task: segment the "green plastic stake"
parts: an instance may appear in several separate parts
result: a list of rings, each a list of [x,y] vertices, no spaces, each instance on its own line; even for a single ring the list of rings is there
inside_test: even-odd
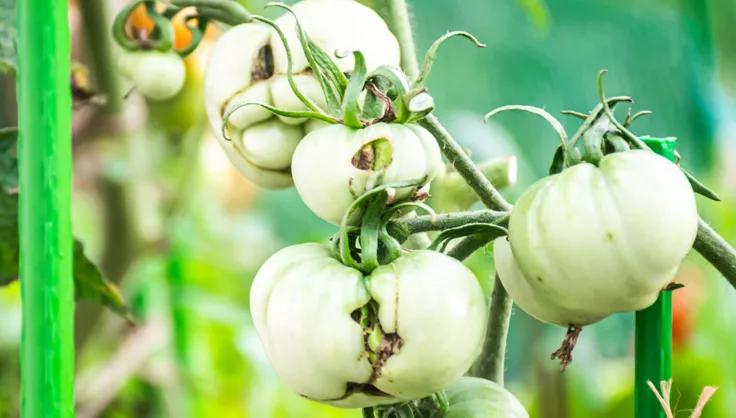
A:
[[[665,413],[654,394],[648,386],[646,381],[651,381],[659,388],[659,381],[671,379],[672,372],[672,291],[663,291],[652,306],[636,313],[635,338],[635,418],[665,418]],[[676,138],[662,138],[640,137],[656,153],[665,157],[674,162],[676,158],[675,148],[676,144]]]
[[[16,2],[18,56],[17,87],[19,139],[19,181],[20,275],[22,306],[21,375],[21,414],[23,418],[72,418],[74,414],[74,361],[73,328],[74,294],[72,272],[73,253],[70,214],[71,152],[70,42],[66,0],[21,0]]]

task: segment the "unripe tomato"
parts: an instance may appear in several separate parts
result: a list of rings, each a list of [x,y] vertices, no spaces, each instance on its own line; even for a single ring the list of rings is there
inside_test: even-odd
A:
[[[503,387],[491,381],[479,378],[469,377],[464,377],[447,387],[445,391],[449,402],[449,408],[443,418],[528,418],[529,416],[523,406],[515,396]]]
[[[419,125],[407,125],[379,123],[362,129],[354,129],[341,125],[328,126],[311,132],[298,145],[292,160],[292,172],[297,190],[306,205],[317,215],[328,222],[338,224],[357,196],[376,186],[423,178],[428,182],[443,172],[444,168],[439,147],[433,136]],[[404,197],[410,190],[402,189],[396,197]]]
[[[119,66],[123,75],[131,81],[144,96],[152,100],[160,101],[172,98],[182,89],[186,78],[186,69],[183,59],[173,51],[164,52],[153,50],[141,50],[139,51],[121,51],[119,57]]]
[[[269,188],[289,187],[292,183],[290,172],[291,150],[281,146],[283,137],[291,137],[291,133],[276,133],[278,126],[291,132],[289,125],[298,125],[301,130],[305,120],[276,117],[264,109],[254,106],[243,107],[231,114],[228,120],[230,136],[247,142],[253,126],[269,119],[280,120],[280,125],[271,125],[272,131],[281,140],[264,142],[256,149],[238,149],[239,144],[226,140],[221,133],[225,113],[238,103],[261,102],[294,111],[306,109],[293,93],[287,79],[287,63],[286,52],[278,35],[267,24],[249,23],[232,27],[218,39],[211,53],[205,78],[205,101],[208,114],[214,133],[230,159],[246,177],[257,184]],[[381,65],[398,65],[400,58],[397,42],[382,19],[370,9],[354,1],[340,0],[303,0],[292,7],[310,38],[332,56],[336,50],[347,51],[359,50],[364,53],[369,71]],[[324,96],[316,79],[311,75],[297,36],[293,15],[286,14],[275,21],[283,31],[293,52],[295,80],[301,91],[324,109],[326,105]],[[348,57],[334,60],[343,71],[350,72],[354,65],[352,55]],[[262,166],[258,161],[275,158],[285,163],[278,166]]]
[[[604,157],[598,167],[587,163],[579,164],[537,182],[522,195],[510,216],[509,238],[498,238],[494,244],[496,264],[502,282],[516,303],[525,311],[541,320],[565,326],[593,323],[615,312],[640,310],[649,306],[655,301],[661,289],[672,280],[682,260],[691,248],[695,238],[698,219],[693,191],[686,178],[676,165],[653,153],[638,150],[611,154]]]
[[[303,244],[286,248],[273,255],[257,273],[251,291],[251,311],[254,323],[271,364],[287,387],[306,398],[341,407],[362,407],[415,399],[432,394],[463,375],[480,352],[485,329],[486,308],[483,293],[473,273],[459,261],[438,252],[421,250],[409,253],[367,275],[340,263],[324,245]],[[371,321],[363,322],[360,313],[366,309],[372,309]]]

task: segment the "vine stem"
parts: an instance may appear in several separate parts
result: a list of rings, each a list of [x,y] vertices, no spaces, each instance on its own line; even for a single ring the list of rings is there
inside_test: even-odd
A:
[[[391,225],[395,236],[401,241],[405,240],[409,235],[425,232],[434,231],[440,231],[474,223],[503,223],[504,218],[508,218],[510,214],[506,212],[487,209],[482,210],[447,213],[436,215],[426,215],[392,221]]]
[[[401,54],[401,65],[403,70],[412,81],[418,77],[420,72],[411,22],[409,8],[405,0],[383,0],[387,3],[385,8],[389,15],[388,22],[390,28],[396,36],[400,46]]]
[[[736,250],[727,242],[704,221],[700,218],[699,222],[697,236],[693,248],[698,252],[725,277],[734,288],[736,288]]]
[[[251,22],[253,16],[241,5],[238,2],[225,0],[171,0],[170,4],[176,7],[182,8],[189,7],[196,7],[201,14],[230,25],[234,25]]]
[[[504,370],[506,346],[508,334],[508,325],[511,316],[513,303],[497,274],[495,277],[490,306],[489,321],[484,342],[483,353],[488,353],[488,355],[482,356],[477,360],[472,370],[472,374],[476,376],[489,378],[500,385],[504,385]]]

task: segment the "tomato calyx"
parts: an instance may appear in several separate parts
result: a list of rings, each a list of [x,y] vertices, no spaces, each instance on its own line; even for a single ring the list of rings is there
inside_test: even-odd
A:
[[[182,57],[186,57],[196,49],[202,40],[210,20],[207,16],[206,9],[197,8],[195,13],[187,12],[183,15],[186,4],[181,5],[167,4],[161,7],[155,0],[134,0],[126,5],[117,15],[113,23],[113,36],[117,43],[128,51],[151,50],[156,50],[164,52],[173,50]]]
[[[571,363],[573,359],[572,354],[583,327],[578,325],[570,325],[568,328],[565,336],[560,347],[549,356],[551,360],[559,359],[563,373]]]

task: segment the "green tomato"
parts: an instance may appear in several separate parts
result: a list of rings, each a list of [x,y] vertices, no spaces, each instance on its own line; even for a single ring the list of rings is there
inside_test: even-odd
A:
[[[341,125],[333,125],[312,131],[298,145],[292,160],[292,173],[297,190],[306,205],[318,216],[331,223],[338,224],[357,196],[377,186],[405,181],[426,179],[428,183],[444,171],[441,153],[436,141],[430,133],[418,125],[409,125],[378,123],[362,129],[354,129]],[[405,197],[411,190],[401,189],[396,198]]]
[[[449,408],[443,418],[529,418],[528,414],[521,403],[514,395],[498,384],[485,379],[470,377],[464,377],[445,389],[449,404]]]
[[[497,269],[503,284],[519,307],[541,320],[565,326],[591,324],[615,312],[640,310],[649,306],[655,301],[661,289],[672,280],[681,262],[692,246],[696,235],[698,219],[693,191],[680,169],[664,158],[650,152],[638,150],[606,155],[597,166],[581,163],[537,182],[522,195],[512,212],[509,227],[509,237],[495,240],[494,251]]]
[[[306,398],[341,407],[362,407],[416,399],[436,392],[463,375],[480,352],[485,329],[486,308],[483,293],[473,273],[460,262],[441,253],[425,250],[411,252],[367,275],[344,265],[332,257],[328,248],[318,244],[302,244],[283,249],[271,257],[256,275],[251,291],[251,310],[255,326],[271,364],[287,387]],[[362,322],[360,313],[373,308],[373,322]]]
[[[184,85],[186,77],[186,69],[183,59],[174,51],[163,52],[154,50],[122,51],[119,57],[120,72],[133,83],[137,90],[150,100],[159,101],[171,99],[178,94]]]
[[[246,106],[233,111],[228,120],[229,136],[240,138],[246,143],[251,142],[247,137],[252,134],[250,127],[266,121],[278,121],[279,125],[270,125],[276,140],[265,139],[257,148],[238,148],[238,144],[226,140],[221,133],[224,115],[238,104],[248,102],[260,102],[293,111],[307,110],[305,105],[294,95],[288,82],[286,52],[279,37],[269,26],[259,23],[248,23],[232,27],[219,38],[212,49],[205,77],[205,105],[214,134],[230,159],[246,177],[260,186],[270,188],[284,188],[292,184],[289,171],[293,147],[283,146],[286,137],[291,138],[294,131],[289,125],[304,125],[304,119],[278,118],[260,106]],[[359,50],[364,53],[369,71],[381,65],[398,65],[400,61],[398,43],[382,19],[373,11],[357,2],[341,0],[305,0],[292,5],[293,9],[312,40],[331,55],[338,50],[343,51]],[[300,91],[324,109],[326,102],[318,81],[311,75],[297,35],[293,16],[285,14],[275,21],[287,38],[293,52],[295,81]],[[352,71],[354,64],[352,54],[348,57],[334,59],[339,68],[346,72]],[[265,159],[282,161],[278,166],[260,163]],[[302,129],[299,139],[306,134]],[[280,125],[285,132],[278,132]]]

